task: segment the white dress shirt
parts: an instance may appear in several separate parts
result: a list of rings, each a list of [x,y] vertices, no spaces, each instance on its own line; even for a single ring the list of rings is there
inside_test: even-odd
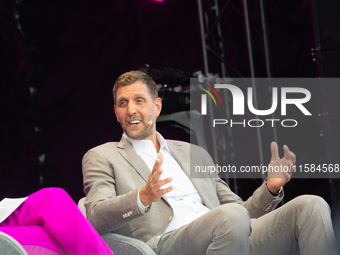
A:
[[[177,162],[173,157],[164,138],[157,132],[157,139],[160,145],[160,149],[159,153],[163,153],[163,162],[161,166],[163,170],[161,177],[161,180],[171,176],[173,179],[171,183],[162,186],[162,189],[172,185],[174,189],[172,191],[165,194],[167,199],[174,211],[174,215],[164,233],[169,232],[189,223],[209,211],[209,209],[204,205],[202,200],[189,178],[185,173]],[[125,138],[131,143],[137,153],[144,161],[150,170],[152,170],[158,155],[154,145],[151,140],[135,140],[130,138],[124,133]],[[139,210],[143,213],[145,212],[145,208],[139,198],[139,193],[138,191],[137,203]]]

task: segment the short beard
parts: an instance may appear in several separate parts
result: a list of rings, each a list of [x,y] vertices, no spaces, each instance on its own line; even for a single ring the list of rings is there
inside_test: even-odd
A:
[[[144,128],[138,133],[129,132],[131,131],[129,129],[125,127],[124,130],[128,137],[135,140],[142,140],[149,136],[153,133],[153,129],[154,123],[151,125],[145,125],[144,123]]]

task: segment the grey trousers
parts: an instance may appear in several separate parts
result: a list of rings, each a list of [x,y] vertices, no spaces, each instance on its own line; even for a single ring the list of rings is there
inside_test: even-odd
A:
[[[244,207],[238,204],[226,204],[214,209],[187,225],[164,235],[159,242],[157,249],[157,254],[164,255],[178,254],[189,255],[217,255],[221,254],[232,255],[293,255],[297,254],[306,255],[339,255],[338,251],[331,220],[329,206],[323,199],[317,196],[306,195],[298,197],[287,203],[281,207],[257,219],[250,219],[248,212]]]

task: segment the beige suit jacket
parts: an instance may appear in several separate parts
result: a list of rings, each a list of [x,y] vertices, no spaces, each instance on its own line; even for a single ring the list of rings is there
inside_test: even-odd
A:
[[[141,240],[148,244],[152,249],[156,250],[157,243],[173,216],[173,210],[164,195],[158,202],[152,203],[149,211],[144,214],[140,213],[137,207],[137,195],[138,189],[146,184],[150,173],[149,169],[142,159],[138,156],[129,141],[122,137],[120,142],[109,142],[89,150],[84,156],[82,161],[84,184],[84,191],[86,195],[85,205],[88,219],[100,234],[113,232]],[[219,178],[214,178],[205,173],[200,178],[190,178],[193,184],[207,207],[211,209],[226,203],[238,203],[244,205],[249,212],[251,218],[257,218],[274,209],[282,198],[283,194],[277,199],[272,196],[263,183],[245,203],[237,195],[233,193],[225,182]],[[168,146],[173,156],[184,171],[190,177],[190,161],[196,165],[213,165],[213,161],[205,150],[197,146],[178,141],[167,140]]]

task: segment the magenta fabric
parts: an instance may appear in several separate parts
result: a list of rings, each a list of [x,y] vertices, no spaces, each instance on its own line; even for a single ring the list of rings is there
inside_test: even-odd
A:
[[[27,200],[8,217],[4,222],[0,223],[0,230],[16,239],[24,248],[28,254],[33,252],[32,246],[39,246],[47,249],[56,254],[83,255],[114,254],[105,243],[97,232],[81,212],[78,207],[66,192],[59,188],[45,188],[28,196]]]

